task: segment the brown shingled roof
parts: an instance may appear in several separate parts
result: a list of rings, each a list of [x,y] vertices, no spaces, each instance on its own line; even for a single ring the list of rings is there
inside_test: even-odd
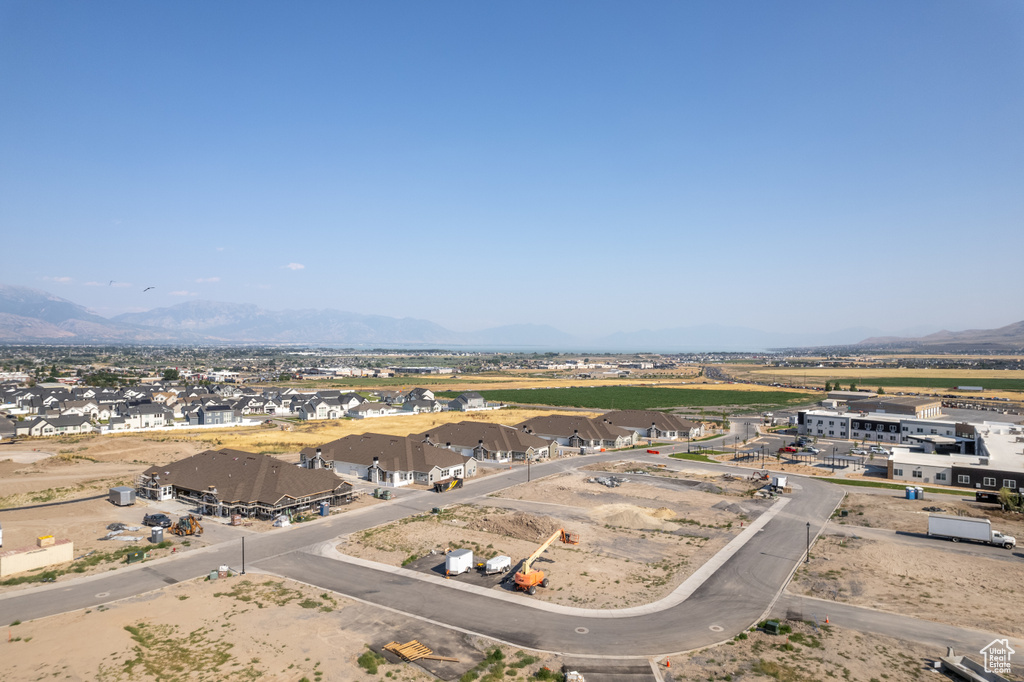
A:
[[[462,465],[468,458],[445,448],[431,446],[416,438],[369,433],[347,436],[320,446],[321,455],[325,459],[369,466],[373,464],[373,458],[377,456],[379,466],[386,471],[409,471],[426,473],[435,467],[444,468]],[[312,458],[317,448],[304,448],[301,452]]]
[[[322,469],[310,470],[298,467],[271,456],[229,449],[209,450],[170,464],[151,467],[143,473],[148,476],[158,476],[161,484],[198,492],[205,492],[212,486],[216,488],[218,498],[225,503],[262,503],[273,506],[278,504],[284,497],[299,498],[312,496],[352,486],[340,480],[334,472]]]
[[[429,438],[430,442],[441,445],[449,443],[460,447],[469,448],[475,447],[482,441],[485,448],[491,452],[526,452],[530,447],[536,450],[549,447],[551,441],[523,432],[515,427],[498,424],[472,421],[464,421],[439,425],[421,434],[409,436],[412,438],[424,440]]]

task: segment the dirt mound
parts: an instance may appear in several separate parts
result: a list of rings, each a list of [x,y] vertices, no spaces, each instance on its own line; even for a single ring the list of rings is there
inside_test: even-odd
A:
[[[469,529],[499,534],[517,539],[536,542],[546,539],[563,526],[560,521],[548,516],[537,516],[521,512],[510,514],[502,514],[490,513],[475,520],[468,525]]]
[[[655,509],[626,504],[612,504],[597,507],[591,511],[591,516],[599,523],[610,526],[637,529],[663,529],[671,526],[663,519],[675,518],[675,513],[666,507]]]

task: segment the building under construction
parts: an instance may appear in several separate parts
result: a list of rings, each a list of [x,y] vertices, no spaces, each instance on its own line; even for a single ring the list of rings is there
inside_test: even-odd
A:
[[[140,475],[137,482],[137,496],[155,500],[182,499],[195,503],[202,515],[227,517],[237,515],[248,518],[272,519],[280,515],[318,509],[323,502],[333,506],[350,502],[352,498],[352,485],[341,480],[333,471],[325,469],[307,469],[289,464],[271,456],[228,449],[206,451],[170,464],[151,467]]]

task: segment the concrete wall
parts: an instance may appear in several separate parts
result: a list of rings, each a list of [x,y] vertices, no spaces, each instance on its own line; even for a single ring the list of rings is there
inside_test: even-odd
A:
[[[74,557],[73,541],[69,540],[61,540],[49,547],[29,547],[0,553],[0,578],[35,569],[72,561]]]

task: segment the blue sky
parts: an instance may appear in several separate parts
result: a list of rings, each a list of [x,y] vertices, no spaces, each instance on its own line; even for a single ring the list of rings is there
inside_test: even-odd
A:
[[[709,324],[742,324],[767,330],[826,331],[861,325],[886,330],[991,327],[1024,319],[1024,124],[1024,4],[1017,2],[572,2],[514,3],[6,2],[0,4],[0,231],[5,237],[0,282],[45,289],[109,316],[199,298],[285,308],[326,308],[429,319],[459,331],[512,323],[534,323],[590,333]]]

